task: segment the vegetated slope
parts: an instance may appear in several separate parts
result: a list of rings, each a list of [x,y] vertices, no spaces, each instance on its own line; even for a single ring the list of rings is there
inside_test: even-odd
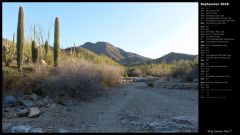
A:
[[[96,54],[105,55],[111,58],[115,61],[120,63],[121,64],[128,66],[129,66],[133,65],[137,63],[141,63],[152,59],[148,58],[147,58],[143,56],[139,55],[135,53],[127,52],[122,49],[118,48],[111,44],[106,42],[99,42],[95,43],[87,42],[79,47],[88,49],[89,50],[96,53]]]
[[[87,49],[80,47],[70,47],[65,49],[64,48],[64,52],[67,54],[69,54],[74,57],[87,60],[88,61],[90,61],[94,63],[103,63],[117,66],[121,66],[122,65],[117,62],[113,60],[109,57],[105,55],[99,54],[97,54]]]
[[[171,52],[171,53],[165,55],[159,58],[145,62],[148,64],[152,64],[150,63],[156,64],[160,64],[164,63],[168,64],[182,60],[187,60],[192,61],[198,56],[196,55],[192,55],[188,54],[180,53]]]

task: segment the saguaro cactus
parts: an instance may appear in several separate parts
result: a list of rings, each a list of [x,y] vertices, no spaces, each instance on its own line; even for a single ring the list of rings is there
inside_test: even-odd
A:
[[[60,48],[59,49],[60,45],[60,35],[59,22],[59,18],[57,17],[56,16],[55,23],[54,38],[54,66],[57,67],[58,66],[58,62],[59,58]]]
[[[13,45],[15,42],[15,31],[13,34]]]
[[[37,65],[39,62],[39,56],[40,58],[39,53],[39,46],[36,46],[35,51],[36,56],[35,57]]]
[[[38,46],[37,48],[36,43],[33,39],[32,44],[32,62],[37,63],[38,63],[39,54],[38,53]]]
[[[48,41],[46,41],[44,46],[45,50],[45,59],[47,57],[48,53],[49,46]]]
[[[19,71],[22,70],[23,58],[23,53],[24,37],[24,11],[22,6],[20,6],[19,10],[18,19],[17,34],[17,66]]]

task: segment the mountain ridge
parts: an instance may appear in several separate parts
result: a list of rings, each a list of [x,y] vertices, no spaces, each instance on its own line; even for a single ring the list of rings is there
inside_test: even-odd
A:
[[[130,52],[128,52],[118,47],[117,47],[110,43],[102,41],[99,41],[95,43],[89,42],[87,42],[83,44],[76,47],[75,46],[76,50],[79,50],[81,48],[86,49],[98,55],[105,55],[111,58],[115,61],[123,65],[128,66],[135,66],[143,64],[158,64],[165,63],[167,64],[172,63],[175,61],[183,60],[187,60],[191,61],[195,59],[198,55],[187,54],[183,53],[171,52],[158,58],[154,59],[142,56],[136,53]],[[70,47],[66,49],[70,49],[75,47]]]
[[[198,55],[189,54],[181,53],[171,52],[167,54],[162,56],[162,57],[148,61],[147,60],[146,64],[152,64],[152,63],[156,64],[160,64],[164,63],[169,64],[174,62],[174,61],[176,62],[182,60],[187,60],[191,61],[195,59]]]
[[[97,54],[101,55],[105,55],[111,58],[115,61],[126,66],[130,66],[135,64],[145,62],[152,59],[145,57],[135,53],[129,52],[126,51],[118,47],[117,47],[110,43],[101,41],[99,41],[95,43],[87,42],[82,45],[78,46],[79,47],[87,49]]]

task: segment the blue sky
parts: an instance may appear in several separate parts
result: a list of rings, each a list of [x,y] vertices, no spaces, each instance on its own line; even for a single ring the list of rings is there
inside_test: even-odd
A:
[[[86,42],[91,42],[104,41],[112,44],[129,52],[133,52],[150,58],[157,58],[170,52],[175,52],[191,54],[198,54],[198,4],[196,3],[185,2],[181,3],[156,3],[88,3],[29,3],[3,3],[2,13],[3,37],[5,38],[12,39],[13,32],[16,32],[17,26],[18,10],[20,5],[24,7],[25,17],[25,30],[28,31],[28,26],[36,24],[36,25],[49,26],[54,23],[55,17],[60,17],[60,39],[62,48],[73,46],[74,42],[78,45],[82,45]],[[53,27],[50,34],[50,43],[53,44]]]

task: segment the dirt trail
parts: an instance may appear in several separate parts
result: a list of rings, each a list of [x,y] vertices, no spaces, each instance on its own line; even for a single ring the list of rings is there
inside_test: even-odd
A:
[[[197,132],[198,126],[198,90],[174,90],[154,87],[154,88],[147,87],[144,82],[135,82],[123,85],[108,91],[106,95],[93,99],[88,102],[81,102],[67,107],[58,105],[52,108],[45,108],[39,118],[26,118],[8,119],[7,122],[14,123],[20,123],[42,128],[46,129],[49,132],[56,132],[56,129],[64,129],[73,132],[180,132]]]

